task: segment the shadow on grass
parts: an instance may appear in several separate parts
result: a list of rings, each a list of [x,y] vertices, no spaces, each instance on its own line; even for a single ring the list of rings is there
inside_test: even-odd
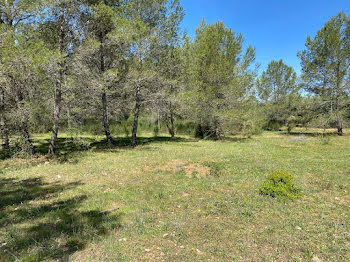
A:
[[[71,158],[74,154],[74,153],[86,151],[92,149],[96,152],[116,150],[124,148],[132,148],[130,138],[117,138],[113,140],[112,146],[108,146],[105,140],[97,140],[92,138],[86,137],[77,137],[73,138],[59,138],[57,142],[57,146],[56,153],[57,157],[60,162],[65,162],[69,161],[73,162],[73,163],[78,161]],[[198,141],[193,139],[179,138],[172,139],[169,137],[138,137],[137,140],[137,146],[143,146],[148,145],[156,143],[166,143],[189,142],[193,142]],[[49,139],[34,139],[36,151],[39,155],[46,155],[47,153],[50,141]],[[143,148],[143,150],[147,150],[147,148]]]
[[[232,142],[237,143],[246,142],[250,140],[251,140],[251,138],[245,137],[225,137],[224,136],[223,141],[228,142]]]
[[[287,133],[289,132],[283,131],[279,134],[290,136],[307,136],[312,137],[329,136],[338,136],[337,132],[325,132],[327,133],[319,132],[307,132],[303,131],[299,132],[298,131],[292,132],[294,131]]]
[[[114,138],[112,146],[108,146],[105,140],[97,140],[93,138],[87,137],[70,137],[72,138],[67,137],[57,139],[56,156],[58,161],[64,163],[64,162],[77,163],[80,156],[74,153],[77,153],[87,151],[92,149],[96,152],[110,151],[115,152],[119,149],[125,149],[129,148],[132,149],[131,144],[130,138]],[[169,137],[137,137],[137,145],[142,146],[159,143],[178,143],[197,142],[201,139],[188,138],[184,138],[178,137],[173,139]],[[50,139],[38,138],[33,138],[37,155],[41,155],[43,156],[47,155]],[[244,142],[250,139],[247,138],[228,137],[224,137],[222,141],[231,142]],[[143,147],[138,150],[154,150],[150,147]],[[0,149],[0,158],[5,159],[5,158]],[[206,139],[210,141],[214,141],[216,140]],[[192,143],[190,146],[194,146]]]
[[[51,259],[58,260],[68,260],[69,256],[75,252],[84,249],[88,243],[100,236],[103,236],[112,230],[120,227],[121,219],[122,214],[117,212],[101,212],[96,210],[84,211],[79,211],[79,206],[88,198],[83,195],[57,201],[57,198],[63,191],[75,188],[79,183],[62,184],[58,183],[45,183],[39,178],[24,180],[0,179],[0,261],[39,261]]]

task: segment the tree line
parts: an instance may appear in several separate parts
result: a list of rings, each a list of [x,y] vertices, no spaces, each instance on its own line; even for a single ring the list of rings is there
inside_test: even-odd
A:
[[[305,48],[298,53],[303,69],[299,77],[293,68],[281,61],[271,61],[266,70],[259,74],[259,65],[255,58],[256,49],[244,43],[243,35],[225,26],[223,22],[208,24],[203,20],[197,28],[193,39],[182,31],[180,25],[185,14],[179,0],[0,0],[0,129],[3,153],[11,154],[11,140],[15,139],[21,150],[29,154],[35,154],[31,133],[52,131],[48,154],[55,155],[59,131],[97,124],[99,132],[103,132],[107,145],[113,146],[113,125],[119,125],[126,133],[131,132],[131,145],[135,147],[140,121],[145,117],[165,126],[172,138],[176,136],[177,124],[188,125],[198,137],[220,139],[227,134],[242,133],[248,136],[257,133],[262,129],[275,130],[284,125],[290,131],[296,126],[336,127],[340,136],[350,117],[349,83],[350,49],[350,17],[342,12],[331,18],[314,36],[306,39]]]

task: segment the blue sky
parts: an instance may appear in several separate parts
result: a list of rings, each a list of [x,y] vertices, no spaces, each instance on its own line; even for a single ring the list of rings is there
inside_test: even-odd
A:
[[[303,49],[307,35],[313,36],[324,24],[331,16],[336,15],[340,10],[350,14],[350,0],[215,0],[180,0],[183,6],[186,14],[182,26],[193,38],[195,29],[204,17],[207,23],[213,23],[218,20],[222,21],[236,32],[241,32],[245,39],[245,43],[252,45],[256,48],[257,55],[256,59],[261,65],[261,70],[265,69],[270,60],[274,60],[283,59],[286,64],[293,66],[298,73],[300,72],[300,63],[297,57],[297,52]]]

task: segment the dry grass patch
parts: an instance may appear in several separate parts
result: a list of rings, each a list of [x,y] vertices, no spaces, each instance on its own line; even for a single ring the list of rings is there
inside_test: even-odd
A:
[[[189,164],[191,165],[187,165],[184,169],[187,177],[191,178],[195,177],[198,178],[205,177],[209,175],[211,170],[210,169],[208,166],[204,166],[200,164]]]
[[[188,161],[181,159],[176,159],[174,160],[168,161],[166,164],[158,166],[156,169],[157,170],[173,172],[175,172],[179,171],[183,168],[188,164]]]

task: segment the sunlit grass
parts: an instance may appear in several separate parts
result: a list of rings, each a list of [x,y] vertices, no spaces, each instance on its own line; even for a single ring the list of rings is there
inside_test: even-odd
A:
[[[1,161],[0,190],[0,259],[34,261],[43,260],[70,259],[74,261],[279,261],[309,261],[316,256],[323,261],[350,261],[350,137],[331,136],[329,143],[324,145],[314,130],[299,130],[291,136],[283,132],[272,132],[248,139],[240,137],[231,138],[221,142],[197,140],[187,137],[172,141],[166,138],[148,139],[146,135],[138,141],[143,144],[134,149],[128,147],[128,139],[120,139],[115,148],[103,148],[102,137],[85,136],[89,147],[82,148],[71,143],[69,135],[63,135],[60,144],[60,155],[54,159],[39,158],[26,160],[10,159]],[[259,188],[266,175],[278,169],[284,170],[293,175],[294,181],[303,191],[303,197],[294,201],[283,201],[259,195]],[[46,150],[48,135],[35,136],[35,143],[42,152]]]

